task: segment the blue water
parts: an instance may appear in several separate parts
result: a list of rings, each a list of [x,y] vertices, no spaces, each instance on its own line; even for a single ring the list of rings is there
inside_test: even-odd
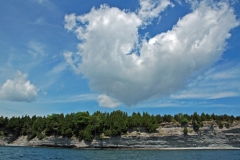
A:
[[[134,150],[112,149],[104,149],[100,150],[96,149],[75,149],[53,148],[29,147],[0,147],[0,159],[3,160],[17,160],[21,159],[26,160],[44,160],[48,159],[53,160],[64,160],[62,159],[73,160],[75,159],[80,160],[88,159],[95,160],[102,160],[106,159],[111,160],[120,160],[118,159],[127,160],[134,160],[138,159],[149,160],[155,160],[159,159],[164,160],[164,159],[177,160],[177,159],[181,160],[203,160],[201,159],[208,160],[240,160],[240,150]]]

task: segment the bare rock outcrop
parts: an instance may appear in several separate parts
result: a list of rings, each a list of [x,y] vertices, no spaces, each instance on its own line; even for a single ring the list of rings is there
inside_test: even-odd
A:
[[[105,137],[102,139],[95,139],[91,142],[80,140],[74,137],[71,138],[54,136],[46,137],[41,140],[37,138],[31,139],[33,140],[28,140],[26,136],[20,136],[16,140],[14,136],[4,137],[0,137],[0,145],[21,146],[40,146],[63,147],[88,148],[156,148],[160,149],[171,148],[231,148],[240,148],[240,125],[233,125],[229,128],[218,129],[219,126],[206,124],[200,129],[198,133],[194,132],[190,125],[188,128],[188,135],[183,135],[183,127],[176,125],[172,125],[168,124],[166,125],[162,125],[153,133],[147,133],[146,129],[142,127],[130,129],[126,135],[117,136],[113,137]]]

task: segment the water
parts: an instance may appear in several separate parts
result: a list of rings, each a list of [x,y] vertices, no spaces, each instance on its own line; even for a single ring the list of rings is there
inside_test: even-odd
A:
[[[202,160],[200,159],[209,160],[240,160],[240,150],[134,150],[112,149],[75,149],[53,148],[29,147],[0,147],[0,160],[9,160],[7,159],[16,160],[20,159],[25,160],[47,160],[45,159],[54,160],[61,160],[65,159],[70,160],[75,160],[73,159],[82,160],[88,159],[95,160],[102,160],[106,159],[111,160],[117,160],[121,159],[126,160],[134,160],[138,159],[149,160],[156,160],[160,159],[162,160],[167,159],[174,160],[178,159],[189,160]]]

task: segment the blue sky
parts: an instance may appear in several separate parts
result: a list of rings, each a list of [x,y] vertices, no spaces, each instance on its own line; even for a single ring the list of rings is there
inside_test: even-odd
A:
[[[113,1],[107,0],[95,0],[91,1],[75,0],[68,1],[48,0],[28,0],[22,1],[10,0],[0,2],[0,15],[1,19],[0,36],[0,115],[7,116],[35,115],[45,115],[55,113],[70,113],[80,111],[88,111],[92,113],[97,110],[110,112],[114,110],[122,110],[129,113],[146,111],[152,114],[176,114],[181,112],[191,114],[196,111],[208,113],[240,115],[240,26],[240,2],[235,0],[222,1],[208,0],[199,1],[195,0],[117,0]]]

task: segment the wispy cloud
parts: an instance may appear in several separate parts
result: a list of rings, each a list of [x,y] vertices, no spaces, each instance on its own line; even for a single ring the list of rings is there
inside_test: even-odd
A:
[[[223,65],[219,65],[212,68],[207,71],[202,75],[200,76],[186,87],[186,89],[176,94],[171,95],[170,97],[174,99],[217,99],[231,97],[240,97],[240,82],[239,84],[240,76],[240,65],[238,64],[227,64]]]
[[[210,108],[234,108],[238,107],[234,104],[222,103],[221,102],[217,103],[213,100],[197,100],[181,99],[164,99],[166,100],[156,101],[147,101],[140,104],[134,107],[137,108]]]
[[[68,99],[71,101],[89,101],[96,100],[97,99],[97,95],[95,94],[80,94],[82,95],[73,96]]]
[[[62,62],[64,63],[61,63],[53,67],[53,69],[47,74],[50,75],[55,74],[53,75],[58,74],[65,70],[69,65],[69,64]]]
[[[50,1],[48,0],[36,0],[37,2],[41,4],[41,3],[48,2]]]
[[[39,17],[41,18],[35,19],[37,20],[32,23],[32,24],[41,25],[42,25],[46,24],[45,19],[43,17]]]
[[[88,101],[97,101],[97,99],[98,95],[96,94],[81,94],[79,95],[67,96],[61,97],[53,98],[50,100],[44,99],[46,100],[42,101],[41,100],[36,103],[69,103],[73,102]]]
[[[28,45],[29,48],[28,53],[32,55],[34,57],[39,58],[39,56],[41,57],[45,55],[44,49],[44,45],[36,41],[30,41]]]
[[[240,94],[235,92],[228,92],[212,93],[206,93],[207,92],[209,91],[204,90],[205,93],[197,93],[192,92],[194,91],[190,92],[192,91],[185,93],[187,92],[183,92],[177,95],[171,95],[171,98],[178,99],[217,99],[221,98],[236,97],[240,96]],[[211,90],[210,87],[209,90]],[[203,92],[203,90],[201,91]],[[195,92],[197,92],[196,90]]]

